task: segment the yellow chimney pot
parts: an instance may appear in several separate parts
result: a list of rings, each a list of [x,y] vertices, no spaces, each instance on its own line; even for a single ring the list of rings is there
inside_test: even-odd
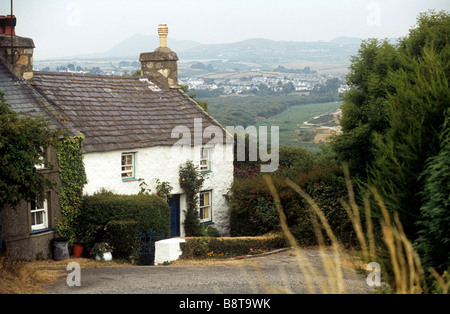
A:
[[[160,46],[161,48],[165,48],[169,47],[167,45],[168,29],[167,24],[160,24],[158,28],[158,33],[160,37]]]

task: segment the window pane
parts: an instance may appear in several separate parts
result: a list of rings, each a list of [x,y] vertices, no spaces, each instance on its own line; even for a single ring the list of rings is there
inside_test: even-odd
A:
[[[41,210],[40,212],[36,212],[35,215],[35,225],[39,225],[43,224],[43,214],[44,214]]]
[[[205,207],[203,210],[203,218],[201,219],[209,219],[209,211],[210,207]]]
[[[38,201],[36,209],[44,209],[44,199],[41,199],[39,200]]]
[[[31,216],[32,224],[33,226],[36,225],[36,213],[32,213]]]
[[[205,193],[207,194],[204,194],[204,206],[209,206],[210,204],[209,197],[209,193]]]

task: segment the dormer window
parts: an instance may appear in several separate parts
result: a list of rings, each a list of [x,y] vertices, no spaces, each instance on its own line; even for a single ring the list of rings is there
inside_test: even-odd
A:
[[[205,172],[211,171],[211,149],[210,147],[206,147],[201,149],[200,167],[200,171]]]

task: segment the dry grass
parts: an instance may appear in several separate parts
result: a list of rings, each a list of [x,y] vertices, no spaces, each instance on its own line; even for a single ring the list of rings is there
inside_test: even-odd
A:
[[[33,267],[33,263],[29,263],[21,261],[10,259],[6,257],[0,257],[0,294],[38,294],[46,292],[41,287],[41,286],[53,283],[61,276],[60,272],[55,270],[38,270]]]
[[[66,268],[69,263],[74,262],[78,263],[83,269],[110,266],[122,266],[123,264],[112,262],[106,263],[97,261],[90,259],[71,259],[63,261],[55,261],[51,260],[27,262],[8,258],[4,256],[0,256],[0,294],[43,294],[48,292],[41,287],[55,283],[62,277],[67,276]]]

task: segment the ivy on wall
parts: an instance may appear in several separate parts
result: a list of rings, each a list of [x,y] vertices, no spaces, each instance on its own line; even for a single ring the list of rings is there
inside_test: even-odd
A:
[[[75,239],[77,218],[80,215],[82,202],[83,188],[87,182],[83,159],[81,151],[83,144],[84,136],[80,135],[75,137],[68,137],[60,141],[57,150],[57,154],[61,181],[60,198],[60,203],[62,214],[57,224],[57,231],[59,235],[64,238],[68,238],[70,243],[74,243]]]
[[[179,173],[180,186],[184,191],[186,196],[187,208],[185,212],[185,218],[184,225],[186,236],[190,237],[195,236],[202,236],[202,229],[200,223],[198,208],[198,195],[205,180],[205,174],[203,174],[199,171],[198,167],[194,165],[192,161],[189,161],[185,164],[180,166]]]

